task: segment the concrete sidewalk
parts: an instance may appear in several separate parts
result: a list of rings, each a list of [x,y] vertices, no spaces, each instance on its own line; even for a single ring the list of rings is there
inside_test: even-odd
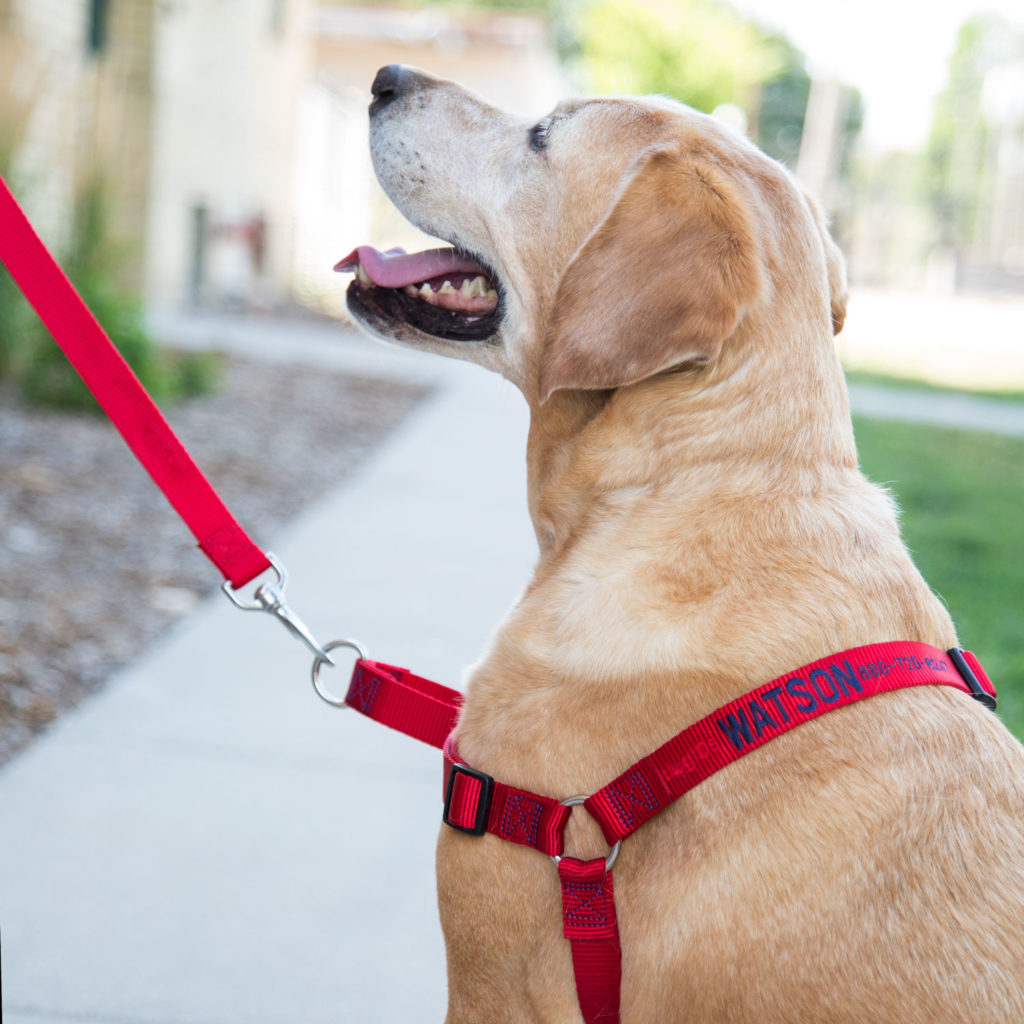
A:
[[[67,717],[0,773],[0,920],[5,1024],[260,1024],[442,1020],[445,1006],[444,958],[434,895],[433,855],[441,804],[439,754],[350,712],[332,709],[313,694],[305,650],[266,615],[238,612],[219,595],[78,712]],[[321,639],[355,636],[377,657],[455,686],[529,576],[535,548],[525,506],[525,406],[510,386],[474,367],[431,360],[438,389],[360,473],[269,544],[291,571],[289,601]]]

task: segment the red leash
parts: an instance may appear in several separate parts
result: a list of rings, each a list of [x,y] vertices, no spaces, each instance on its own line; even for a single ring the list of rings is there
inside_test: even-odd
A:
[[[145,469],[196,537],[200,547],[233,586],[241,587],[271,567],[268,559],[241,528],[186,451],[115,346],[93,316],[28,221],[5,182],[0,177],[0,256],[17,284]]]
[[[619,1021],[621,957],[611,869],[623,839],[710,775],[786,731],[837,708],[895,689],[924,685],[953,685],[994,709],[996,692],[974,655],[956,648],[946,653],[924,644],[897,642],[869,645],[830,656],[762,685],[687,728],[592,795],[558,800],[497,781],[458,759],[453,736],[463,702],[462,694],[399,668],[368,660],[357,643],[339,640],[321,647],[283,601],[286,573],[269,554],[264,554],[235,521],[34,231],[6,185],[0,177],[0,258],[121,434],[225,578],[224,590],[239,607],[272,612],[316,653],[312,679],[319,694],[330,703],[350,707],[379,722],[444,751],[444,823],[470,835],[490,834],[543,851],[556,861],[562,888],[563,931],[571,946],[578,996],[586,1024]],[[612,849],[607,857],[584,862],[564,855],[564,831],[573,807],[582,803],[599,823]],[[345,699],[336,700],[321,688],[318,675],[332,648],[352,646],[359,654]],[[253,602],[242,601],[234,592],[272,567],[278,581],[258,587]]]
[[[311,648],[318,659],[332,663],[328,654],[284,602],[285,570],[249,538],[206,479],[131,369],[38,236],[2,177],[0,177],[0,259],[134,454],[197,539],[199,546],[225,578],[224,590],[241,609],[270,611]],[[258,587],[252,601],[241,601],[234,592],[271,568],[277,575],[276,582]]]

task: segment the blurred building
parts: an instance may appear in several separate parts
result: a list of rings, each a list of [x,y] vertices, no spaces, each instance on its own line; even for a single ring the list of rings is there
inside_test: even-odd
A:
[[[309,65],[307,0],[221,0],[218,4],[193,0],[2,0],[0,29],[16,41],[20,76],[33,82],[34,100],[14,167],[23,192],[40,227],[59,249],[78,185],[99,174],[111,187],[111,229],[132,248],[125,275],[156,308],[207,302],[248,304],[284,298],[291,265],[290,204],[296,110]]]
[[[129,246],[123,282],[140,289],[150,310],[164,312],[195,306],[254,308],[279,305],[296,297],[324,308],[340,309],[341,288],[330,268],[348,249],[367,241],[397,245],[412,237],[375,188],[368,156],[366,105],[376,68],[390,62],[410,62],[459,80],[500,105],[541,114],[561,92],[557,66],[539,15],[481,10],[460,13],[384,5],[319,7],[306,0],[0,0],[0,130],[16,143],[11,171],[39,229],[58,250],[64,242],[76,191],[89,176],[100,174],[112,187],[111,229]]]

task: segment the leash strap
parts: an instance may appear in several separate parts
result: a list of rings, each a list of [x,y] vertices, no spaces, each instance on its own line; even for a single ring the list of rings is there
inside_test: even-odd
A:
[[[240,588],[271,567],[268,559],[238,524],[189,455],[147,393],[34,230],[2,177],[0,177],[0,258],[45,325],[141,463],[195,536],[201,548],[231,585]]]

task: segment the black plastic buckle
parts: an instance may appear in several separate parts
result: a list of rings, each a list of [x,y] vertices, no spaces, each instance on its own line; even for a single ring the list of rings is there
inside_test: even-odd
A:
[[[977,677],[963,656],[962,649],[955,647],[946,651],[958,672],[971,691],[972,696],[990,710],[996,710],[997,702],[994,696],[983,688]]]
[[[447,784],[442,819],[445,824],[458,831],[473,835],[481,835],[485,833],[493,793],[494,779],[487,774],[460,763],[452,763]],[[449,817],[450,806],[457,774],[462,774],[479,781],[481,785],[475,818],[473,826],[464,826],[451,821]]]

